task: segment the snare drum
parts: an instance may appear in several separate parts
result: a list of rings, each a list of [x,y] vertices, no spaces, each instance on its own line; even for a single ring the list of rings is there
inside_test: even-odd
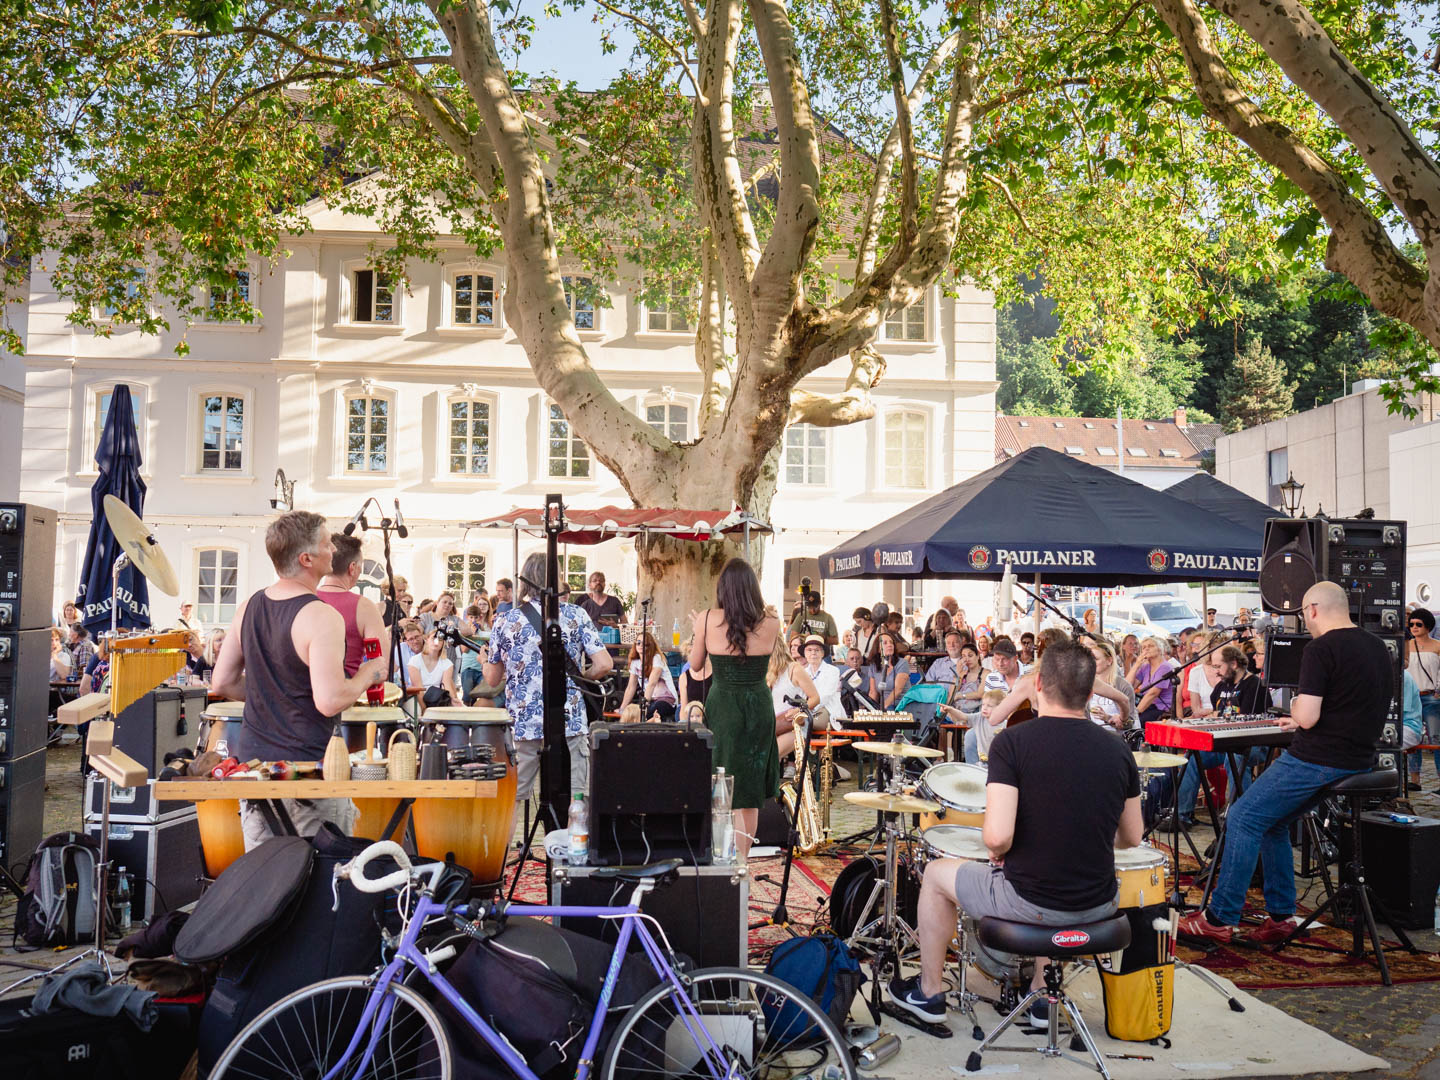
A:
[[[922,829],[920,836],[925,861],[943,858],[957,858],[970,861],[988,862],[990,855],[981,837],[981,828],[950,824],[938,824]]]
[[[224,739],[231,754],[236,752],[243,720],[244,701],[211,701],[201,715],[202,722],[197,753],[202,753],[215,748],[216,742]]]
[[[930,767],[923,773],[917,794],[921,797],[940,803],[943,809],[937,814],[924,814],[919,818],[922,830],[942,823],[978,827],[983,825],[986,802],[987,771],[982,767],[961,762],[944,762]]]
[[[1114,850],[1115,874],[1118,886],[1117,905],[1121,908],[1143,907],[1163,902],[1167,895],[1166,855],[1147,843],[1137,847]]]

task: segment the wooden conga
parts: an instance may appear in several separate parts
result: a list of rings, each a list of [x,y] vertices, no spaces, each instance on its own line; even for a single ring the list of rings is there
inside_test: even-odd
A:
[[[426,711],[421,727],[444,724],[443,732],[433,728],[425,733],[426,741],[437,738],[452,748],[485,745],[494,747],[494,761],[508,765],[506,775],[499,781],[496,797],[481,799],[417,799],[412,810],[417,851],[426,858],[441,859],[452,852],[457,862],[470,870],[477,885],[495,883],[501,879],[515,820],[517,777],[509,746],[510,720],[505,710],[456,707],[435,707]]]
[[[215,749],[217,743],[222,739],[226,741],[227,747],[232,754],[236,752],[241,728],[243,723],[244,701],[217,700],[209,702],[201,717],[202,723],[197,751],[201,753]]]
[[[366,749],[367,723],[377,724],[376,744],[382,747],[388,745],[390,736],[409,719],[400,707],[393,705],[370,706],[362,704],[343,710],[340,723],[342,735],[351,754]]]

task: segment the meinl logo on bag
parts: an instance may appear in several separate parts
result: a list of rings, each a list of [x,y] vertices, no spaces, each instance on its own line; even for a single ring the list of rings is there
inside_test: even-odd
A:
[[[1051,940],[1053,945],[1066,948],[1074,948],[1086,945],[1090,940],[1090,935],[1086,931],[1075,929],[1073,930],[1062,930],[1052,935]]]

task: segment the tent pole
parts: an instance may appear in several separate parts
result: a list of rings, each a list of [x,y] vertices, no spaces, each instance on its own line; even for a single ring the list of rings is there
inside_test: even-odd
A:
[[[1042,606],[1038,598],[1040,594],[1042,585],[1041,577],[1041,573],[1037,572],[1034,578],[1034,588],[1037,598],[1033,604],[1034,613],[1033,616],[1033,631],[1036,635],[1037,639],[1041,628],[1041,614]]]
[[[514,588],[518,596],[518,591],[520,579],[519,544],[519,526],[515,524],[512,528],[512,569],[515,583]]]
[[[1099,630],[1102,635],[1104,630],[1103,586],[1097,588],[1097,615]]]
[[[1202,628],[1209,626],[1208,625],[1208,581],[1202,581],[1202,608],[1201,612],[1202,618]]]

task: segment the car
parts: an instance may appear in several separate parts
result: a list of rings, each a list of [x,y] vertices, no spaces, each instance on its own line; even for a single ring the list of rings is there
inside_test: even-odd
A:
[[[1197,627],[1203,623],[1203,616],[1186,600],[1168,592],[1144,592],[1116,599],[1109,607],[1106,618],[1113,614],[1115,619],[1138,624],[1149,629],[1151,633],[1166,635],[1177,634],[1188,627]]]

